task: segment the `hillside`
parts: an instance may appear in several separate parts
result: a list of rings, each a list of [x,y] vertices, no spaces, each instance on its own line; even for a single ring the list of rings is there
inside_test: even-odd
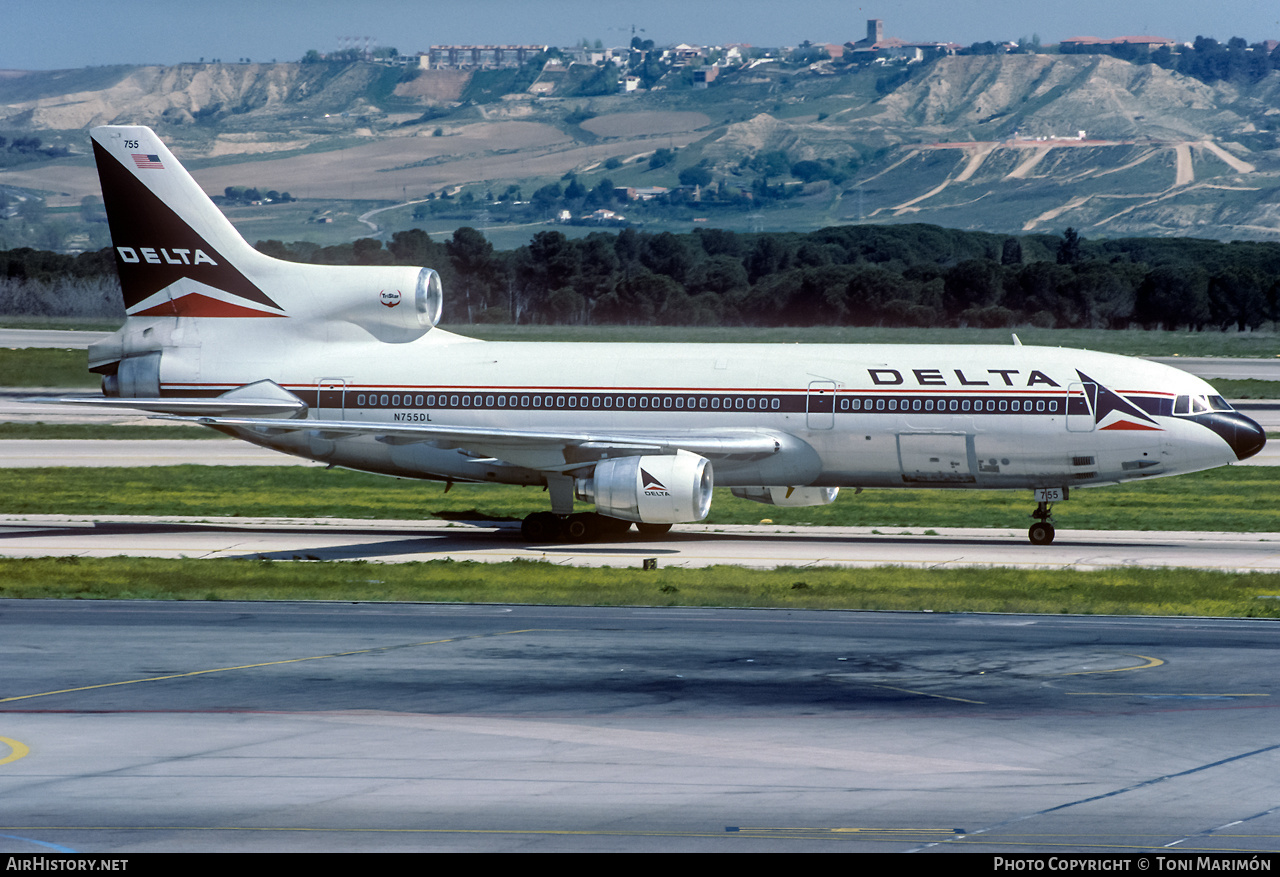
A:
[[[1157,235],[1276,239],[1280,232],[1280,72],[1246,87],[1200,80],[1106,56],[1013,55],[949,57],[926,65],[845,72],[771,65],[725,74],[708,90],[693,90],[671,74],[649,93],[566,97],[556,91],[581,87],[583,75],[526,76],[436,71],[420,76],[370,64],[199,64],[0,74],[0,136],[37,135],[84,155],[87,127],[116,121],[155,126],[211,193],[230,185],[262,185],[318,201],[418,202],[442,191],[473,191],[477,200],[512,186],[530,193],[571,173],[589,190],[606,178],[615,185],[675,187],[680,171],[699,166],[711,174],[699,207],[644,213],[646,222],[679,230],[698,218],[730,227],[799,230],[833,224],[919,222],[1004,233],[1078,228],[1088,236]],[[0,185],[49,193],[49,205],[76,204],[97,187],[85,157],[15,164],[0,173]],[[379,215],[383,233],[411,224],[409,207]],[[658,149],[675,150],[675,161],[651,169],[647,158]]]
[[[226,123],[229,117],[239,116],[247,123],[288,118],[305,119],[307,114],[352,111],[368,105],[368,99],[388,72],[385,68],[363,64],[339,65],[317,64],[187,64],[170,67],[153,66],[97,68],[99,76],[86,75],[95,71],[46,71],[0,77],[0,126],[7,128],[23,127],[34,131],[66,131],[116,123],[144,124],[154,126],[191,124],[198,119]]]

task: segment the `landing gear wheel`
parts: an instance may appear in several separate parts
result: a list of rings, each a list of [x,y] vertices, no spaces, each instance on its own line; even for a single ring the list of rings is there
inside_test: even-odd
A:
[[[1031,543],[1037,545],[1047,545],[1052,543],[1055,535],[1055,529],[1052,523],[1051,504],[1046,501],[1041,501],[1030,515],[1037,521],[1029,528],[1028,536]]]
[[[595,537],[598,528],[595,524],[594,515],[589,513],[571,515],[558,521],[559,535],[560,540],[566,542],[580,542],[589,541]]]
[[[537,512],[529,515],[524,518],[521,525],[521,532],[524,539],[533,542],[547,542],[556,540],[560,523],[559,518],[550,512]]]
[[[642,523],[637,523],[636,528],[640,535],[649,538],[659,538],[666,535],[671,529],[672,524]]]
[[[1030,527],[1028,532],[1029,540],[1036,545],[1047,545],[1053,542],[1055,535],[1055,529],[1052,524],[1045,522],[1037,522]]]

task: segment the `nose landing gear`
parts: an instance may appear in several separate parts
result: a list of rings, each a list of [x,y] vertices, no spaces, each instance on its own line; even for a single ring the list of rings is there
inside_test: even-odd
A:
[[[1053,542],[1055,535],[1055,530],[1051,518],[1051,503],[1042,500],[1030,516],[1037,520],[1029,529],[1028,534],[1030,542],[1036,545],[1047,545]]]

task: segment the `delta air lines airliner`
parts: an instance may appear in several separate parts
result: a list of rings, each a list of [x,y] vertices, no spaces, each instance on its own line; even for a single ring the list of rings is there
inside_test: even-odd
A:
[[[1264,447],[1265,432],[1197,377],[1157,363],[1083,350],[1024,346],[552,343],[482,342],[436,329],[443,297],[439,277],[431,268],[303,265],[272,259],[249,246],[154,133],[146,127],[107,126],[91,132],[128,317],[121,330],[90,348],[90,368],[103,376],[103,397],[93,401],[194,421],[270,449],[357,470],[410,478],[546,486],[551,508],[528,515],[522,529],[528,540],[578,540],[625,530],[633,523],[649,535],[707,516],[715,485],[761,503],[784,506],[830,504],[840,488],[946,488],[964,503],[964,489],[1027,490],[1036,503],[1028,538],[1039,545],[1053,541],[1051,507],[1076,489],[1196,471],[1244,460]],[[574,499],[595,505],[596,512],[574,514]]]

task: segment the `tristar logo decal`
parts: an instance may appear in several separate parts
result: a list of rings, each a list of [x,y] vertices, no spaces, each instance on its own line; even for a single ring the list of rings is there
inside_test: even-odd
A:
[[[640,472],[642,483],[642,490],[646,496],[670,496],[669,492],[663,483],[641,467]]]
[[[383,305],[389,308],[397,306],[401,301],[401,292],[398,290],[384,290],[380,292],[380,300]]]

